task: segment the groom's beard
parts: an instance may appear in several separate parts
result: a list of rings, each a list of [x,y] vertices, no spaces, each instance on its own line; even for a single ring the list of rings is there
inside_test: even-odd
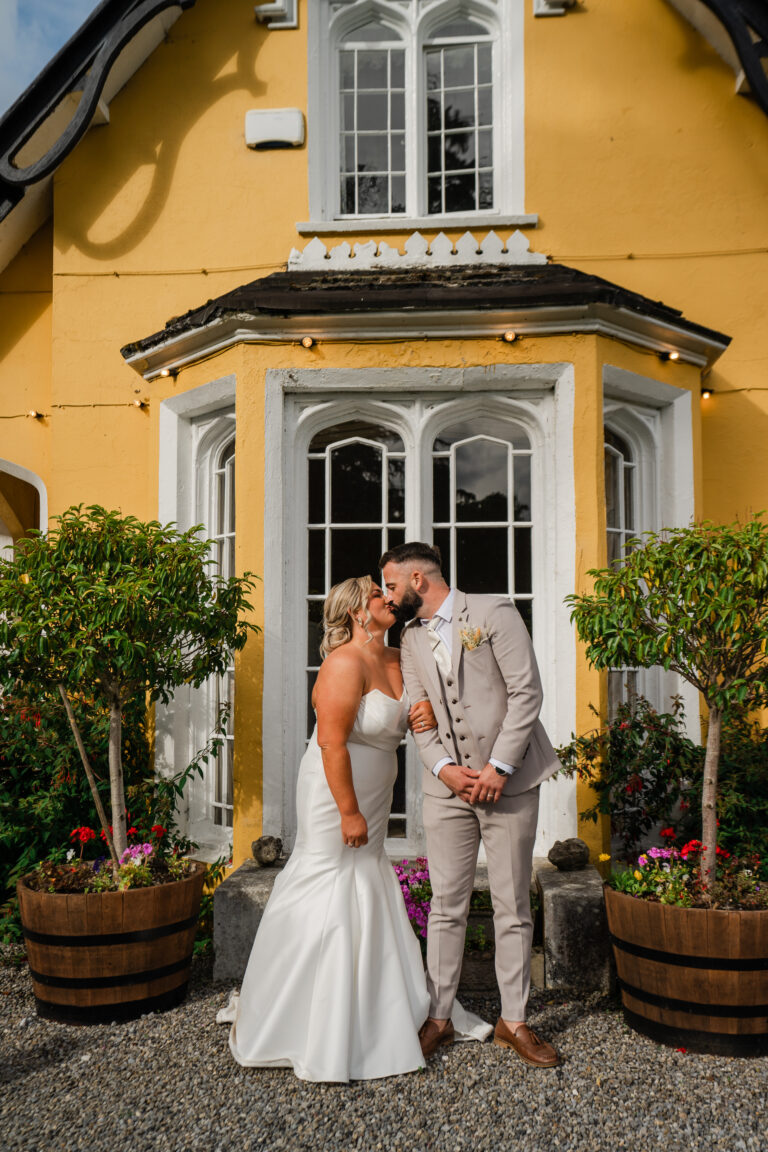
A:
[[[410,589],[404,595],[399,605],[393,605],[392,609],[399,623],[404,624],[415,618],[419,610],[423,604],[423,598],[414,590]]]

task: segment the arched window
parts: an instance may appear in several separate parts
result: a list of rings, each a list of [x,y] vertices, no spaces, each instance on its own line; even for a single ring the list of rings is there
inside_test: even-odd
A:
[[[400,435],[382,426],[355,419],[326,428],[311,438],[308,455],[308,557],[306,595],[308,634],[306,686],[307,737],[315,726],[310,697],[319,668],[323,602],[333,585],[352,576],[370,575],[378,584],[381,578],[377,563],[383,551],[405,540],[405,448]],[[398,748],[398,773],[388,831],[390,838],[406,836],[405,743]],[[389,643],[398,640],[392,628]]]
[[[629,541],[639,533],[638,514],[638,477],[637,464],[632,448],[627,439],[605,425],[604,437],[607,553],[609,565],[619,565],[626,553]],[[615,717],[619,703],[635,701],[639,691],[639,673],[637,669],[624,668],[608,671],[608,718]]]
[[[215,543],[218,573],[228,579],[235,571],[235,441],[231,438],[219,451],[214,458],[212,493],[211,537]],[[227,733],[214,763],[214,777],[210,784],[210,811],[214,825],[223,828],[233,828],[233,762],[234,740],[233,710],[234,704],[234,664],[230,663],[224,674],[217,678],[213,695],[213,720],[225,705],[228,709]]]
[[[433,442],[433,539],[442,552],[446,578],[464,591],[510,595],[532,633],[533,620],[531,477],[531,445],[526,432],[520,425],[483,418],[455,423],[443,429]]]
[[[359,0],[341,5],[319,0],[313,11],[310,56],[310,103],[324,110],[310,134],[310,182],[314,217],[406,216],[412,218],[523,211],[522,146],[523,114],[521,13],[505,13],[495,0],[455,0],[431,7],[388,0]]]

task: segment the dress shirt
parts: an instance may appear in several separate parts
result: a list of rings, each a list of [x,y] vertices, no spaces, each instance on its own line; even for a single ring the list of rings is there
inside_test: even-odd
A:
[[[452,627],[453,607],[456,589],[451,588],[448,594],[436,611],[432,618],[421,618],[421,624],[425,627],[431,622],[435,630],[446,647],[452,659],[453,652],[453,631]],[[491,757],[489,762],[495,767],[499,768],[509,775],[514,774],[515,768]],[[432,769],[433,775],[438,776],[443,767],[454,762],[451,757],[443,757]]]

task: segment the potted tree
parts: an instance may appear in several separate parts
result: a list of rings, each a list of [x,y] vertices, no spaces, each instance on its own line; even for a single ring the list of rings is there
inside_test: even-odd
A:
[[[613,878],[606,889],[606,903],[626,1019],[636,1029],[672,1045],[705,1051],[741,1054],[768,1051],[768,886],[760,881],[765,862],[718,859],[717,828],[718,770],[723,719],[733,708],[760,708],[768,698],[768,527],[758,515],[747,523],[724,526],[702,523],[649,536],[634,543],[619,566],[593,572],[594,593],[567,598],[590,663],[599,669],[662,666],[678,673],[698,690],[709,714],[701,793],[701,839],[680,849],[650,849],[636,868]]]
[[[211,559],[210,546],[194,528],[184,533],[100,507],[67,509],[47,534],[37,532],[18,542],[13,559],[0,561],[0,682],[7,689],[20,686],[57,693],[67,714],[110,857],[100,865],[44,863],[17,883],[21,917],[39,1013],[59,1019],[86,1022],[126,1018],[178,1003],[185,995],[205,867],[173,855],[163,859],[158,844],[129,845],[122,757],[123,712],[130,701],[168,701],[178,685],[199,686],[210,677],[224,673],[233,650],[241,650],[254,626],[243,619],[252,583],[249,577],[223,579]],[[108,818],[72,703],[74,698],[108,714],[109,814]]]

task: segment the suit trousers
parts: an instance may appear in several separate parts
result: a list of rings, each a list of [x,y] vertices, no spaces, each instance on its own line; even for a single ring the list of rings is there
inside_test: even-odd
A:
[[[430,1015],[438,1019],[449,1019],[460,976],[469,905],[473,887],[480,839],[484,842],[494,917],[497,981],[501,996],[501,1017],[513,1021],[524,1021],[530,986],[530,959],[533,929],[530,902],[532,856],[538,817],[539,786],[517,795],[502,795],[496,803],[471,805],[453,795],[444,798],[425,794],[423,800],[423,818],[433,894],[427,932],[427,983],[431,1002]]]

